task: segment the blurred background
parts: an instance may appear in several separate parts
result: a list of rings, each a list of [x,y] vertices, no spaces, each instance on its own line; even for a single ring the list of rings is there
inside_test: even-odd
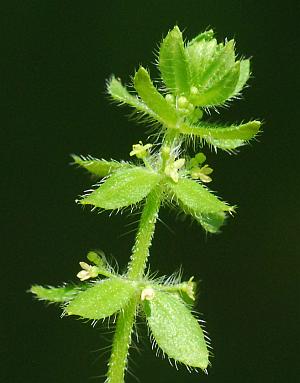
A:
[[[182,265],[185,279],[193,275],[200,282],[197,309],[206,321],[214,352],[209,375],[188,373],[183,366],[178,373],[166,360],[155,357],[143,325],[138,326],[140,337],[137,349],[132,349],[126,383],[133,382],[137,376],[140,382],[194,382],[293,383],[299,380],[299,219],[299,180],[298,157],[299,129],[298,82],[299,52],[296,14],[298,3],[289,1],[282,3],[259,1],[175,1],[4,1],[1,7],[2,122],[1,131],[2,188],[1,218],[2,275],[1,334],[0,346],[2,365],[0,375],[2,382],[36,382],[51,383],[104,381],[104,378],[92,379],[105,373],[108,356],[104,349],[112,338],[106,327],[90,325],[71,318],[60,318],[61,310],[33,300],[26,291],[33,283],[54,285],[75,280],[81,262],[89,249],[100,249],[117,260],[122,270],[126,266],[134,237],[128,215],[98,215],[76,205],[74,199],[92,184],[85,172],[70,166],[70,153],[90,154],[100,158],[128,159],[132,144],[146,139],[145,127],[127,119],[129,109],[112,106],[105,94],[105,81],[113,73],[127,83],[139,64],[147,66],[154,78],[158,76],[153,53],[164,35],[177,23],[189,39],[208,27],[215,28],[219,40],[235,38],[239,55],[252,57],[253,76],[243,98],[213,118],[225,122],[237,122],[258,118],[265,122],[263,133],[248,146],[241,148],[238,155],[205,151],[210,165],[215,169],[211,188],[230,203],[238,205],[237,214],[228,220],[220,235],[206,236],[198,225],[177,220],[175,214],[163,209],[160,216],[167,226],[158,224],[150,257],[152,271],[159,270],[159,275],[170,274]]]

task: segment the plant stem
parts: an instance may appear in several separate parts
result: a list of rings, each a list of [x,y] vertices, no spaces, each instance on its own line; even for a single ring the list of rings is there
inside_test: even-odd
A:
[[[131,341],[131,335],[135,317],[137,303],[137,299],[134,297],[126,307],[119,315],[117,321],[114,337],[112,351],[110,359],[108,366],[109,366],[106,383],[123,383],[124,381],[125,370],[127,365],[127,359],[128,351]]]
[[[161,202],[161,192],[159,187],[149,194],[143,209],[136,238],[128,268],[127,277],[131,279],[137,280],[143,277],[150,248],[157,218]],[[118,315],[111,356],[109,363],[109,369],[107,375],[107,383],[123,383],[125,371],[127,364],[127,359],[128,351],[131,341],[131,335],[135,317],[139,297],[134,297],[123,311]]]
[[[139,228],[137,233],[136,238],[128,268],[127,276],[131,279],[142,279],[146,265],[146,262],[149,255],[149,250],[154,232],[159,209],[161,202],[161,195],[160,186],[151,192],[148,196],[145,204],[143,210],[139,225]]]
[[[176,140],[178,136],[178,131],[175,129],[167,129],[167,130],[164,136],[163,142],[162,149],[165,147],[169,147],[172,148],[172,147],[176,141]]]

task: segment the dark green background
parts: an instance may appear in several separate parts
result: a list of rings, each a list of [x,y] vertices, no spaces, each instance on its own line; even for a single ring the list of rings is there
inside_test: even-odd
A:
[[[127,159],[132,144],[145,137],[145,128],[127,120],[128,109],[112,105],[104,94],[105,81],[113,72],[127,83],[140,63],[149,67],[153,76],[157,76],[153,53],[163,35],[177,22],[189,39],[208,26],[215,28],[219,39],[236,37],[238,53],[253,57],[251,86],[244,93],[245,97],[214,118],[232,122],[258,118],[265,120],[264,133],[236,156],[221,153],[217,156],[207,150],[209,162],[215,169],[212,188],[227,201],[238,206],[236,217],[230,219],[220,235],[206,237],[197,225],[176,220],[173,213],[162,211],[161,217],[171,230],[159,223],[151,253],[152,270],[159,270],[161,274],[170,274],[182,264],[186,279],[192,275],[201,282],[197,308],[206,320],[215,354],[208,376],[187,373],[182,366],[179,373],[164,360],[154,357],[142,324],[140,328],[139,353],[133,348],[129,363],[130,371],[139,377],[141,382],[295,383],[299,378],[299,179],[298,160],[299,124],[295,116],[299,113],[297,82],[299,75],[299,53],[296,11],[299,3],[286,1],[279,5],[264,1],[33,1],[2,2],[1,36],[2,90],[1,146],[2,184],[1,216],[3,224],[1,274],[2,285],[1,326],[1,373],[3,382],[83,383],[104,372],[108,355],[99,350],[109,344],[110,334],[99,325],[95,328],[71,318],[60,319],[60,310],[34,301],[26,291],[32,283],[53,284],[75,280],[79,262],[90,248],[100,248],[117,259],[122,269],[127,262],[134,234],[122,235],[133,228],[124,226],[132,221],[131,217],[92,213],[75,205],[74,200],[91,183],[84,173],[69,166],[69,153],[90,154],[104,158]],[[134,382],[129,374],[126,382]]]

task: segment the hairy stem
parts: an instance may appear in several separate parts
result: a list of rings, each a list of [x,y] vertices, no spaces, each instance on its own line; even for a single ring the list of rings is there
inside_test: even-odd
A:
[[[131,279],[139,279],[143,277],[144,271],[146,266],[146,262],[149,255],[149,249],[151,245],[153,234],[154,234],[155,226],[161,202],[161,192],[159,187],[151,192],[148,196],[145,204],[143,210],[136,238],[128,268],[127,276]]]
[[[167,130],[164,136],[163,141],[162,150],[164,147],[168,147],[172,148],[172,147],[176,141],[177,137],[178,139],[179,134],[177,130],[178,129],[167,129]]]
[[[128,268],[127,274],[128,278],[137,280],[143,277],[150,248],[157,218],[161,202],[161,193],[159,187],[149,194],[143,209],[136,238]],[[109,369],[107,375],[107,383],[123,383],[127,361],[128,350],[131,342],[131,335],[135,317],[138,301],[135,297],[118,316],[111,357],[109,363]]]
[[[127,365],[127,359],[128,351],[131,341],[131,335],[135,317],[137,302],[136,298],[131,300],[124,310],[119,314],[116,327],[111,355],[110,360],[108,366],[109,366],[106,383],[123,383],[124,381],[125,370]]]

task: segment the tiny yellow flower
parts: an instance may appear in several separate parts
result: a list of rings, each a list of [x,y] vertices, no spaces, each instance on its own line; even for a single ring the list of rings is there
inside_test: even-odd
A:
[[[189,297],[190,298],[193,300],[195,300],[195,295],[196,283],[192,281],[194,277],[191,277],[188,282],[187,281],[184,289],[183,289]]]
[[[212,180],[212,178],[208,175],[211,174],[213,171],[213,169],[208,166],[210,165],[204,165],[204,166],[200,168],[198,167],[193,168],[190,173],[192,178],[195,179],[200,179],[202,182],[207,183],[211,182]]]
[[[85,262],[79,262],[80,265],[83,270],[80,271],[77,275],[78,278],[82,281],[84,281],[88,279],[97,277],[99,273],[99,268],[95,266],[92,266],[90,265]]]
[[[130,152],[130,156],[134,156],[134,155],[138,158],[142,159],[146,157],[148,153],[148,150],[154,145],[150,144],[143,145],[142,141],[139,141],[139,143],[132,146],[132,151]]]
[[[142,301],[147,300],[152,300],[154,298],[155,294],[155,293],[154,289],[150,287],[147,287],[143,289],[141,293],[141,299]]]
[[[173,181],[177,183],[179,178],[178,170],[182,168],[183,167],[185,163],[185,159],[183,158],[182,158],[175,161],[170,162],[165,168],[165,174],[171,178],[172,178]]]

